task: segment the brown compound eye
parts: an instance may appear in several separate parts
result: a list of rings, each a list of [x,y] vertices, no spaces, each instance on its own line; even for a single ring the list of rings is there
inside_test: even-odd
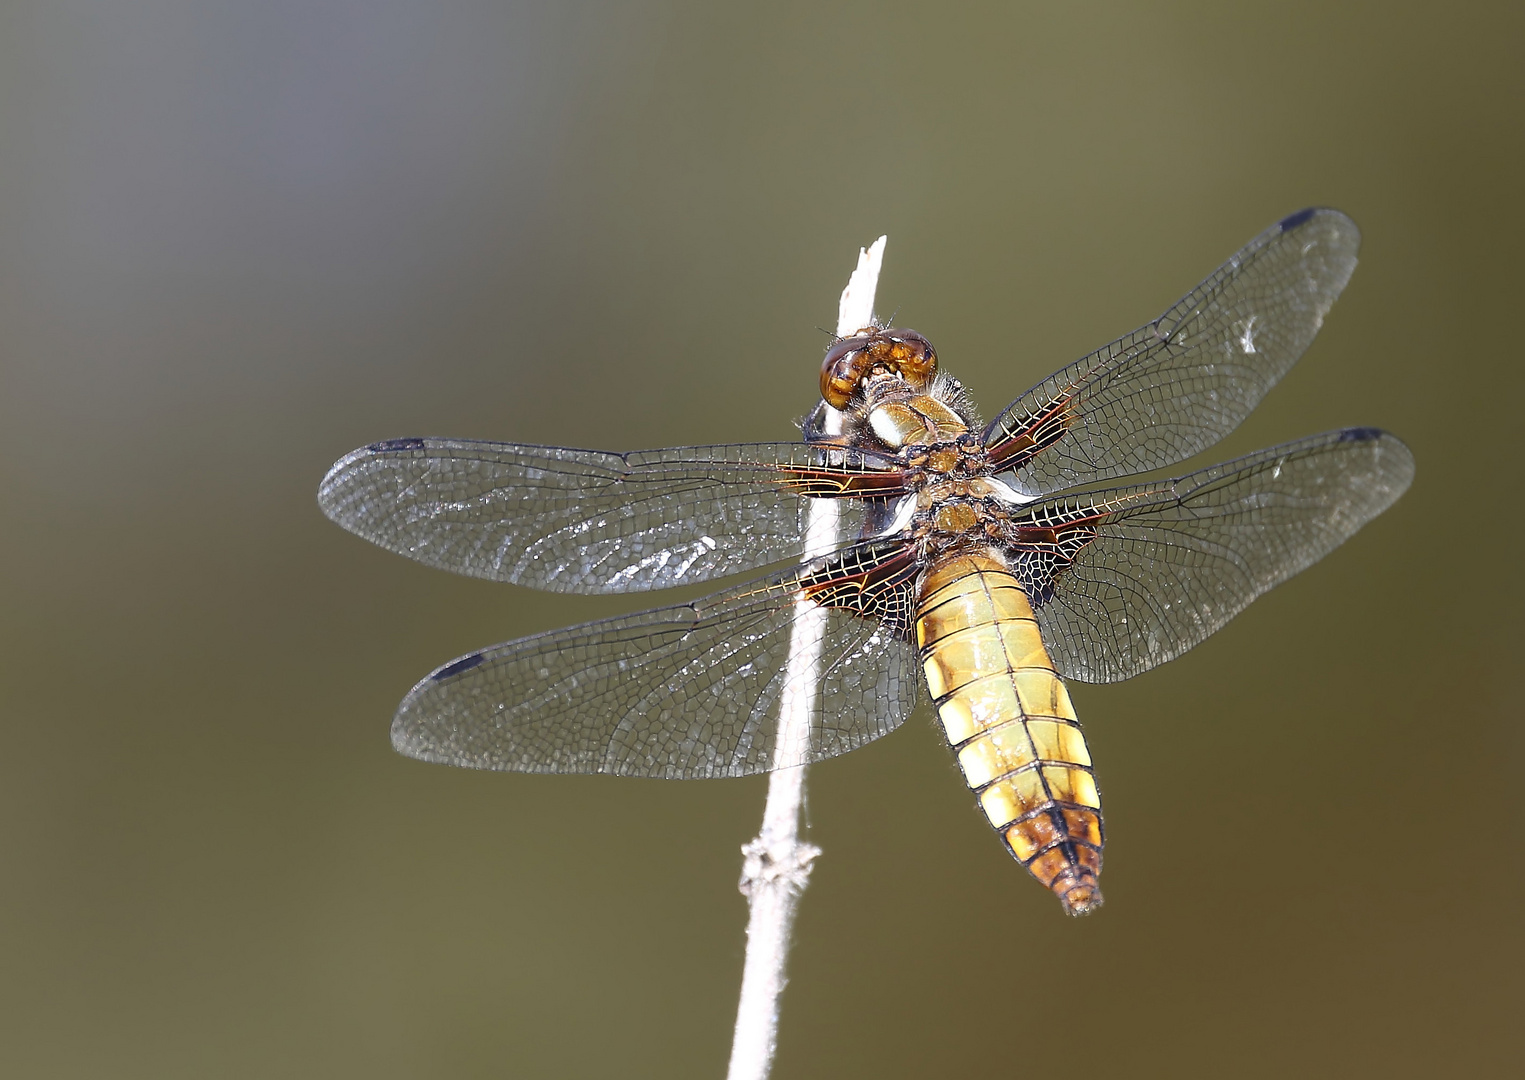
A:
[[[873,338],[860,336],[842,339],[830,348],[823,359],[820,381],[822,398],[834,408],[843,408],[875,361],[867,348]]]
[[[930,385],[937,370],[937,356],[929,341],[917,332],[909,330],[885,330],[884,334],[888,362],[903,379],[917,389],[924,389]]]

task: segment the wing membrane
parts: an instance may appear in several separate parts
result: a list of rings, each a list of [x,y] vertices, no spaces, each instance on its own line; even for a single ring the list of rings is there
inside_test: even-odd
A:
[[[1316,436],[1263,451],[1171,481],[1050,500],[1031,507],[1032,520],[1052,529],[1061,544],[1067,531],[1082,543],[1071,564],[1048,577],[1051,556],[1036,550],[1013,551],[1013,559],[1039,603],[1036,615],[1057,670],[1066,677],[1092,682],[1121,681],[1174,658],[1209,637],[1258,596],[1322,558],[1398,498],[1413,479],[1413,457],[1400,439],[1375,429],[1357,428]]]
[[[739,776],[816,761],[849,751],[896,728],[914,706],[920,676],[910,641],[874,620],[800,601],[806,590],[831,584],[820,561],[690,603],[596,622],[493,646],[444,666],[419,683],[404,700],[392,725],[393,744],[400,752],[424,760],[492,770],[688,778]],[[905,561],[890,545],[863,545],[840,554],[860,577]],[[809,742],[780,743],[780,704],[791,695],[802,699],[809,716]],[[795,629],[802,618],[816,623],[825,643],[817,666],[791,659],[805,647]]]
[[[333,521],[384,548],[440,569],[559,592],[624,593],[704,581],[800,557],[804,532],[805,494],[876,496],[872,498],[839,498],[838,543],[854,541],[874,504],[899,494],[899,475],[890,459],[852,451],[793,443],[692,447],[625,454],[468,440],[419,438],[394,440],[358,449],[337,462],[320,485],[319,504]]]
[[[1050,376],[1015,401],[985,431],[994,458],[1015,468],[1015,486],[1026,494],[1041,495],[1092,482],[1164,468],[1191,457],[1231,433],[1307,348],[1355,267],[1360,232],[1349,218],[1335,210],[1317,209],[1294,214],[1263,233],[1157,319]]]

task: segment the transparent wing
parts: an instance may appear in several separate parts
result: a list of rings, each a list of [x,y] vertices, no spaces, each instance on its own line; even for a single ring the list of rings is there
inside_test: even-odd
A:
[[[1057,668],[1063,676],[1091,683],[1127,679],[1179,655],[1207,638],[1263,593],[1319,560],[1393,503],[1408,487],[1414,472],[1413,456],[1398,438],[1376,429],[1356,428],[1316,436],[1263,451],[1171,481],[1049,500],[1034,506],[1009,555],[1036,604],[1041,631]]]
[[[856,748],[895,729],[914,706],[919,676],[914,648],[890,623],[908,623],[914,567],[908,553],[891,545],[865,545],[818,562],[685,604],[596,622],[498,645],[448,663],[420,682],[403,701],[392,726],[393,744],[400,752],[419,759],[476,768],[527,772],[604,773],[677,779],[739,776],[821,760]],[[882,622],[847,610],[822,607],[802,598],[840,587],[853,594],[879,571]],[[781,705],[796,698],[808,719],[808,739],[780,737]],[[810,662],[809,632],[821,634],[819,661]]]
[[[1296,213],[1264,232],[1156,320],[1050,376],[1014,402],[988,426],[985,437],[993,458],[1015,470],[1014,486],[1026,494],[1042,495],[1101,480],[1165,468],[1195,455],[1230,433],[1305,351],[1354,270],[1360,234],[1351,219],[1334,210],[1317,209]]]
[[[351,452],[334,465],[319,487],[319,505],[334,522],[379,546],[437,568],[559,592],[623,593],[699,582],[800,557],[807,495],[837,496],[839,543],[857,540],[866,517],[904,491],[892,460],[856,451],[794,443],[691,447],[625,454],[468,440],[413,438],[379,443]]]

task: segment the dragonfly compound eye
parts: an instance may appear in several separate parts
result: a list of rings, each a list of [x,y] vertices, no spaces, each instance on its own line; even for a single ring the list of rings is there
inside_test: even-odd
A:
[[[883,361],[915,389],[924,390],[930,385],[937,370],[937,356],[930,342],[917,332],[909,330],[885,330],[880,335],[881,342],[874,347],[882,353]]]
[[[856,336],[838,341],[826,353],[821,370],[820,385],[822,398],[834,408],[843,409],[875,362],[868,346],[875,339],[871,336]]]

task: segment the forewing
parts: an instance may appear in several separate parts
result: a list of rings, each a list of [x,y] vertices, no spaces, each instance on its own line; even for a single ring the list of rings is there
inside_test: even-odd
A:
[[[680,605],[614,618],[501,644],[447,664],[419,683],[403,701],[392,726],[393,744],[400,752],[427,761],[494,770],[690,778],[741,776],[831,758],[877,738],[898,726],[915,704],[919,675],[914,651],[903,631],[847,610],[824,608],[805,598],[837,583],[850,592],[881,568],[882,614],[898,623],[909,620],[909,558],[889,545],[865,545],[820,562]],[[780,736],[781,707],[792,699],[808,718],[808,738]],[[811,633],[820,633],[820,653],[811,652]]]
[[[1355,267],[1360,234],[1351,219],[1335,210],[1319,209],[1296,213],[1264,232],[1156,320],[1050,376],[1014,402],[985,431],[992,458],[1015,470],[1014,486],[1025,494],[1042,495],[1101,480],[1164,468],[1193,456],[1231,433],[1308,347]]]
[[[867,514],[903,492],[892,460],[854,451],[792,443],[692,447],[623,454],[553,447],[435,438],[411,438],[379,443],[351,452],[334,465],[319,487],[319,505],[336,523],[379,546],[440,569],[559,592],[598,593],[634,592],[699,582],[800,557],[807,495],[838,496],[838,544],[856,539]]]
[[[1215,632],[1258,596],[1322,558],[1396,500],[1407,488],[1415,470],[1411,453],[1398,438],[1375,429],[1355,428],[1316,436],[1263,451],[1171,481],[1046,501],[1029,508],[1029,520],[1047,526],[1061,549],[1067,536],[1079,548],[1067,566],[1039,543],[1008,552],[1034,600],[1041,631],[1057,670],[1066,677],[1095,683],[1126,679],[1182,654]]]

